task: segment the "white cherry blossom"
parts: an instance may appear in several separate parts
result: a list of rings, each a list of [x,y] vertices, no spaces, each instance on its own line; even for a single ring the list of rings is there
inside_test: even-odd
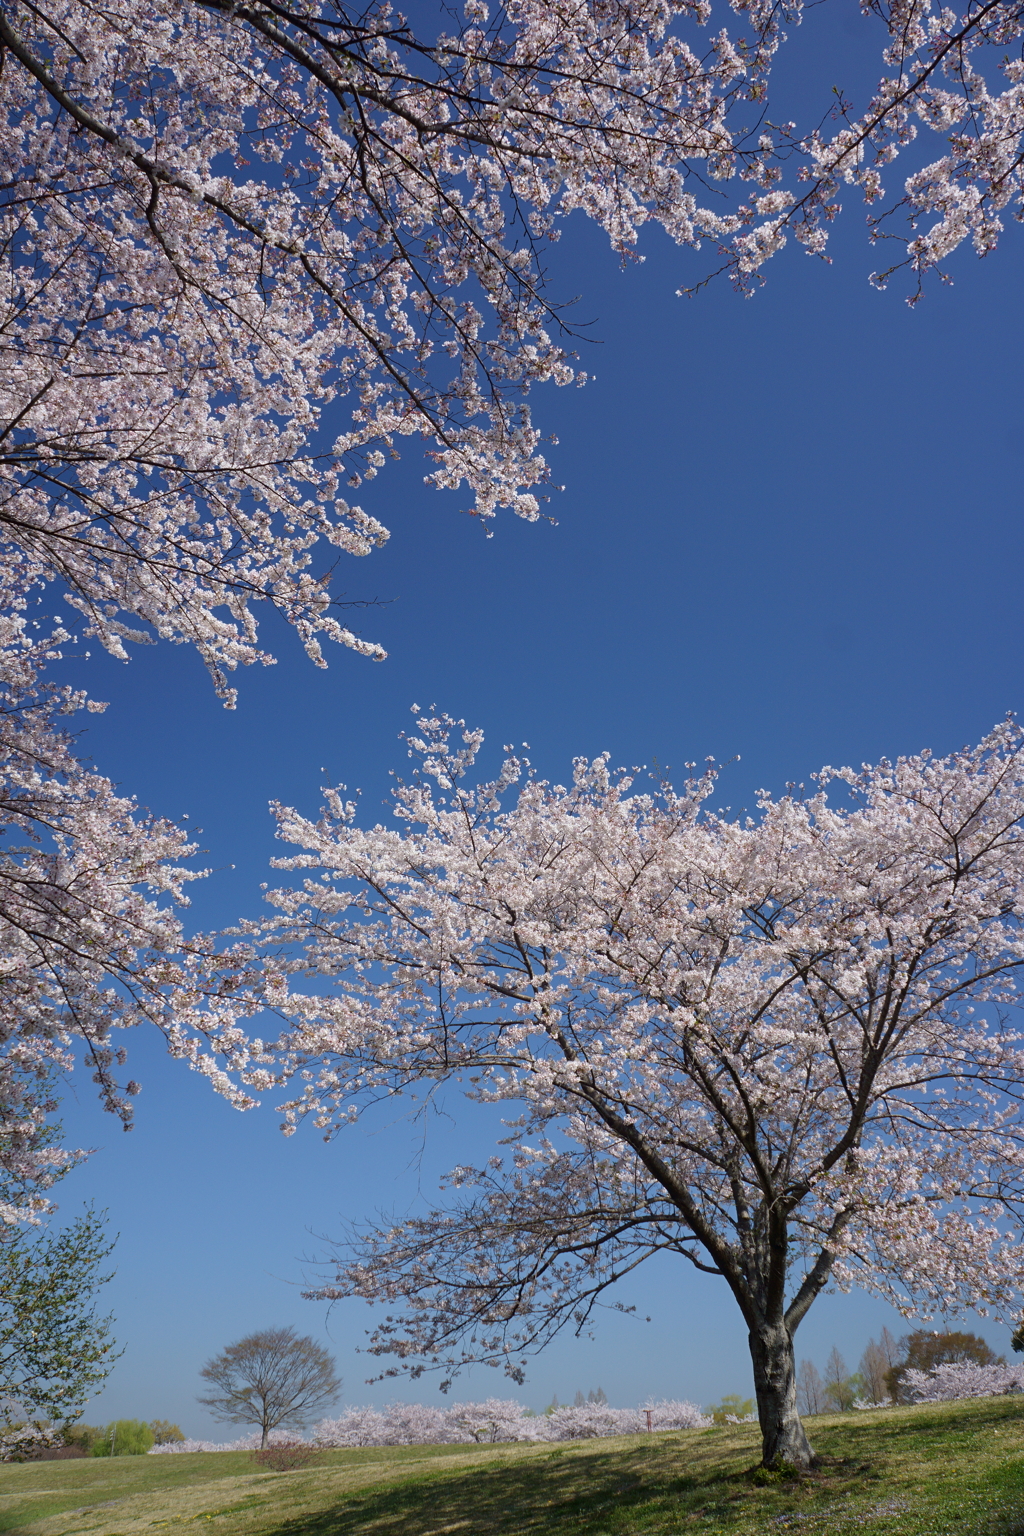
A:
[[[374,657],[384,653],[344,623],[331,585],[339,559],[371,553],[388,531],[348,497],[412,437],[426,446],[434,486],[463,490],[467,509],[489,521],[500,507],[534,520],[548,472],[528,396],[535,385],[579,378],[564,312],[544,283],[545,249],[570,213],[585,212],[625,257],[652,220],[681,246],[710,241],[742,287],[793,237],[819,255],[844,182],[858,184],[874,207],[891,196],[917,220],[902,257],[923,275],[965,240],[987,253],[1022,189],[1021,10],[1010,0],[972,4],[960,15],[921,0],[866,5],[865,26],[884,18],[890,39],[876,96],[861,108],[844,104],[837,133],[768,122],[770,67],[801,2],[682,0],[515,0],[495,11],[474,0],[434,38],[382,3],[358,13],[336,4],[116,0],[100,9],[79,0],[11,0],[0,20],[0,276],[0,529],[8,551],[23,551],[66,589],[91,632],[120,657],[131,640],[166,638],[198,646],[227,704],[232,669],[269,658],[258,643],[258,605],[274,604],[321,666],[325,639]],[[939,134],[941,152],[886,194],[882,174],[922,131]]]
[[[0,994],[0,1224],[35,1221],[47,1207],[47,1189],[80,1154],[55,1145],[49,1128],[55,1107],[54,1077],[72,1068],[77,1050],[83,1049],[104,1106],[129,1126],[138,1083],[117,1081],[126,1054],[114,1033],[144,1022],[163,1028],[175,1053],[186,1057],[240,1108],[254,1101],[223,1072],[223,1051],[237,1030],[238,988],[244,977],[232,961],[226,967],[206,941],[185,941],[176,908],[186,903],[188,884],[202,873],[185,863],[196,851],[186,832],[164,819],[149,815],[78,758],[66,721],[89,703],[83,694],[46,680],[44,668],[58,658],[68,631],[29,616],[37,610],[40,575],[24,561],[0,567]],[[220,1052],[207,1048],[219,1025],[218,994],[223,985],[232,999]]]
[[[942,1364],[927,1372],[908,1370],[904,1378],[906,1386],[916,1401],[943,1401],[975,1397],[1024,1392],[1024,1364],[998,1364],[982,1365],[970,1361]]]
[[[655,1254],[671,1253],[729,1285],[749,1335],[766,1461],[811,1459],[796,1407],[792,1336],[825,1287],[860,1285],[905,1311],[981,1306],[1007,1316],[1019,1310],[1024,1258],[1018,1232],[1024,1158],[1020,1105],[1024,1058],[1014,1012],[1024,954],[1024,737],[1011,721],[945,760],[925,754],[856,771],[824,769],[807,798],[761,796],[758,815],[735,821],[708,808],[714,774],[650,792],[600,759],[578,762],[568,788],[538,781],[511,751],[494,782],[470,781],[481,734],[421,715],[409,744],[424,769],[395,790],[396,824],[359,829],[354,806],[333,789],[318,822],[279,807],[280,836],[302,850],[279,864],[302,874],[302,885],[270,893],[279,914],[264,931],[288,1032],[251,1077],[294,1074],[288,1124],[310,1114],[326,1134],[378,1099],[447,1082],[505,1111],[505,1155],[449,1173],[450,1200],[434,1211],[356,1233],[318,1297],[360,1296],[385,1307],[371,1344],[398,1371],[486,1362],[521,1381],[527,1358],[562,1328],[587,1329],[615,1286]]]

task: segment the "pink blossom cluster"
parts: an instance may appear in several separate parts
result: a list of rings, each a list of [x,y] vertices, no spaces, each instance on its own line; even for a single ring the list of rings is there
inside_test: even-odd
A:
[[[650,1401],[638,1409],[618,1409],[596,1404],[560,1407],[547,1414],[531,1414],[517,1401],[492,1398],[479,1402],[456,1403],[447,1408],[396,1402],[382,1408],[354,1407],[316,1425],[311,1442],[324,1448],[479,1443],[554,1442],[663,1431],[710,1427],[711,1422],[694,1403],[683,1401]],[[203,1451],[235,1451],[257,1447],[259,1435],[250,1435],[222,1444],[197,1439],[154,1446],[148,1454],[176,1454]],[[295,1437],[273,1431],[270,1443],[279,1443]]]
[[[542,1438],[554,1440],[569,1440],[641,1433],[649,1430],[659,1432],[696,1428],[710,1428],[714,1421],[690,1401],[650,1399],[637,1409],[613,1409],[607,1405],[589,1404],[560,1407],[545,1417],[548,1427]]]
[[[544,1415],[531,1414],[517,1401],[490,1398],[483,1402],[457,1403],[446,1409],[429,1406],[394,1403],[383,1409],[353,1408],[334,1419],[324,1420],[314,1430],[314,1440],[328,1447],[442,1443],[534,1441],[539,1442],[585,1439],[657,1431],[710,1427],[711,1422],[693,1402],[652,1401],[636,1409],[619,1409],[597,1404],[559,1407]]]
[[[268,657],[258,646],[256,605],[270,602],[290,621],[318,665],[325,638],[374,657],[384,653],[340,623],[328,583],[337,554],[364,556],[387,539],[387,529],[341,493],[373,477],[408,437],[426,441],[437,487],[466,490],[475,514],[489,519],[500,506],[533,520],[548,472],[526,398],[533,385],[576,378],[557,309],[543,292],[543,248],[567,215],[581,209],[625,252],[650,218],[684,241],[727,232],[731,222],[699,206],[686,181],[687,157],[726,174],[732,147],[723,114],[769,60],[781,36],[771,4],[750,4],[752,42],[740,50],[723,34],[703,40],[709,0],[629,0],[617,7],[516,0],[489,24],[488,7],[472,0],[463,17],[439,10],[440,37],[419,39],[387,3],[357,16],[342,6],[164,3],[13,0],[0,20],[0,181],[8,344],[0,370],[0,517],[7,535],[61,578],[90,629],[117,656],[141,634],[196,644],[228,703],[227,671]],[[320,437],[325,421],[340,416],[345,430]]]
[[[66,1068],[74,1037],[85,1044],[107,1106],[126,1119],[135,1084],[117,1087],[112,1029],[148,1019],[239,1108],[252,1102],[231,1071],[247,1069],[257,1092],[279,1079],[279,1065],[237,1022],[250,1010],[242,965],[226,976],[199,944],[184,946],[171,906],[183,897],[191,845],[182,829],[149,817],[76,760],[58,719],[87,701],[40,681],[70,630],[33,631],[25,606],[36,585],[58,583],[78,623],[118,658],[136,641],[164,639],[195,645],[228,705],[235,668],[271,659],[258,640],[260,604],[282,613],[318,666],[327,641],[379,658],[382,649],[341,622],[330,579],[337,558],[366,556],[389,537],[379,520],[345,498],[414,438],[426,444],[434,486],[462,492],[482,520],[503,508],[535,520],[548,471],[528,400],[534,386],[582,378],[543,279],[545,247],[571,213],[584,212],[625,255],[651,220],[682,246],[714,241],[741,286],[792,236],[819,255],[845,182],[878,201],[886,168],[923,133],[937,133],[941,152],[907,177],[897,200],[916,222],[903,255],[921,275],[965,241],[987,253],[1024,186],[1024,14],[1013,0],[954,10],[923,0],[870,4],[864,25],[885,25],[884,80],[862,111],[842,103],[836,132],[767,125],[769,71],[801,0],[620,0],[515,0],[494,11],[482,0],[439,13],[440,36],[417,37],[386,3],[358,16],[338,4],[110,0],[10,0],[0,20],[0,249],[5,335],[0,364],[0,744],[6,786],[0,827],[14,833],[0,883],[0,967],[9,996],[0,1036],[0,1101],[5,1167],[24,1198],[3,1201],[0,1223],[30,1216],[68,1156],[45,1143],[49,1076]],[[829,1177],[859,1179],[868,1206],[914,1204],[917,1167],[876,1167],[853,1159]],[[939,1268],[956,1268],[992,1236],[944,1220]],[[842,1276],[858,1264],[853,1214],[834,1233]],[[367,1079],[340,1067],[330,1090],[347,1103]],[[643,1031],[657,1002],[645,996],[631,1027]],[[310,1026],[304,1042],[315,1056],[326,1037]],[[695,190],[711,181],[717,206],[705,206]],[[563,1067],[548,1082],[556,1096],[569,1080]],[[863,975],[859,949],[842,975]],[[283,835],[306,831],[285,812]],[[658,982],[674,998],[672,966]]]
[[[224,1080],[219,1064],[197,1046],[191,1026],[215,999],[208,984],[210,951],[203,943],[185,944],[174,904],[185,904],[188,884],[200,874],[184,863],[196,851],[186,832],[167,820],[150,816],[77,757],[67,721],[81,708],[94,708],[82,693],[46,680],[45,671],[71,636],[59,619],[38,615],[41,569],[26,559],[0,560],[0,773],[3,783],[0,823],[5,851],[0,866],[0,970],[4,983],[4,1005],[0,1019],[0,1227],[38,1219],[51,1184],[78,1154],[54,1147],[46,1123],[55,1106],[52,1079],[72,1066],[74,1041],[83,1043],[104,1104],[128,1126],[137,1083],[117,1081],[126,1057],[113,1032],[146,1021],[167,1029],[173,1048],[216,1076],[220,1086],[242,1106],[252,1101]]]
[[[910,1369],[905,1373],[905,1385],[916,1401],[932,1402],[1024,1392],[1024,1364],[992,1364],[986,1365],[966,1361],[955,1363],[944,1363],[927,1372]]]
[[[358,16],[339,4],[162,3],[11,0],[0,20],[0,220],[6,341],[0,372],[0,518],[7,541],[65,584],[88,629],[117,656],[141,637],[194,643],[228,703],[227,672],[261,660],[256,609],[265,602],[285,615],[318,665],[325,639],[377,657],[383,652],[339,620],[329,575],[336,555],[366,556],[389,536],[378,520],[341,494],[373,477],[409,437],[426,443],[434,486],[465,490],[476,515],[490,519],[501,506],[535,520],[548,471],[527,398],[534,385],[579,377],[555,301],[544,292],[544,248],[572,212],[585,212],[626,255],[652,220],[680,245],[712,240],[742,286],[792,237],[820,256],[845,182],[878,202],[886,169],[923,132],[938,135],[939,156],[913,168],[898,200],[916,221],[903,258],[923,274],[966,240],[987,253],[1021,195],[1024,69],[1018,56],[1024,18],[1014,0],[950,10],[928,0],[871,4],[862,24],[884,23],[883,82],[860,111],[842,101],[836,131],[806,131],[768,111],[769,71],[803,5],[754,0],[513,1],[500,9],[468,0],[461,15],[439,7],[440,36],[418,36],[387,3]],[[340,435],[320,435],[341,406],[348,413]]]
[[[0,1462],[22,1461],[32,1459],[33,1455],[41,1451],[60,1448],[66,1443],[60,1430],[57,1426],[29,1424],[9,1428],[0,1438]]]

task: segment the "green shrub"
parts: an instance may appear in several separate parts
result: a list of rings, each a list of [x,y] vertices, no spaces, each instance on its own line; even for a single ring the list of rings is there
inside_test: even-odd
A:
[[[79,1449],[86,1454],[91,1454],[94,1446],[102,1439],[104,1432],[102,1428],[78,1422],[63,1424],[61,1432],[66,1446]]]
[[[106,1426],[102,1433],[102,1438],[94,1443],[91,1449],[91,1454],[97,1457],[146,1454],[155,1442],[151,1427],[143,1421],[132,1419],[122,1419]]]
[[[800,1474],[797,1467],[779,1456],[772,1466],[761,1465],[753,1469],[750,1475],[751,1479],[755,1486],[771,1486],[787,1481],[799,1478]]]
[[[728,1394],[722,1398],[720,1403],[708,1406],[705,1410],[706,1414],[712,1417],[715,1424],[726,1424],[731,1418],[742,1420],[754,1412],[755,1404],[754,1399],[743,1399],[737,1394]]]
[[[159,1445],[183,1442],[186,1438],[178,1425],[159,1419],[155,1419],[148,1424],[153,1435],[155,1444]]]

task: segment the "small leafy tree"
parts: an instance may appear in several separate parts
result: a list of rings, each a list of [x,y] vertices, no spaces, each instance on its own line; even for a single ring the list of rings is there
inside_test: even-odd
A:
[[[744,1419],[754,1412],[755,1403],[753,1399],[743,1399],[737,1394],[726,1394],[718,1404],[710,1405],[705,1411],[713,1420],[717,1424],[724,1424],[733,1419]]]
[[[149,1426],[153,1436],[153,1443],[159,1445],[184,1442],[185,1437],[179,1426],[170,1422],[159,1419],[151,1420]]]
[[[94,1301],[97,1291],[112,1277],[99,1271],[114,1245],[106,1241],[103,1219],[90,1209],[63,1230],[30,1238],[12,1228],[0,1246],[0,1397],[24,1419],[75,1420],[86,1398],[105,1380],[119,1355],[110,1334],[110,1317],[97,1317]]]
[[[839,1411],[844,1412],[851,1410],[860,1392],[862,1384],[861,1380],[857,1375],[849,1373],[845,1360],[837,1348],[833,1347],[826,1364],[824,1379],[824,1392],[829,1404]]]
[[[91,1453],[94,1457],[145,1455],[154,1444],[154,1436],[150,1425],[143,1421],[135,1419],[119,1419],[106,1426],[101,1437],[93,1445]]]
[[[309,1336],[297,1336],[293,1328],[267,1329],[249,1335],[231,1345],[205,1365],[199,1374],[212,1385],[212,1391],[197,1398],[219,1420],[257,1425],[262,1432],[261,1449],[266,1447],[270,1431],[282,1426],[303,1428],[312,1414],[335,1401],[343,1385],[335,1372],[335,1363],[325,1349]]]
[[[1020,1353],[1024,1353],[1024,1317],[1023,1315],[1011,1338],[1011,1346],[1014,1351]]]

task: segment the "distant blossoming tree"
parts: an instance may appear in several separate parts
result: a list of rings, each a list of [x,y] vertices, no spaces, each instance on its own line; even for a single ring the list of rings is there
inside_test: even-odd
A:
[[[447,1413],[447,1421],[456,1436],[479,1443],[492,1443],[515,1440],[521,1437],[525,1411],[523,1405],[514,1401],[492,1398],[482,1402],[471,1402],[454,1405]]]
[[[928,1374],[941,1365],[973,1364],[985,1367],[1005,1364],[1004,1358],[996,1354],[982,1337],[972,1332],[918,1329],[902,1338],[899,1345],[899,1355],[886,1374],[886,1383],[894,1401],[912,1401],[913,1395],[907,1386],[909,1373]]]
[[[621,1409],[595,1402],[555,1408],[547,1414],[529,1414],[519,1402],[492,1398],[484,1402],[456,1403],[446,1410],[429,1405],[393,1403],[381,1410],[353,1407],[334,1420],[324,1420],[313,1430],[315,1443],[331,1447],[435,1443],[533,1441],[562,1441],[661,1431],[710,1427],[711,1422],[694,1403],[674,1401],[651,1401],[637,1409]]]
[[[1001,1361],[984,1365],[967,1359],[954,1362],[945,1362],[926,1372],[909,1368],[904,1378],[904,1384],[910,1401],[940,1401],[1024,1392],[1024,1365],[1007,1365]]]
[[[534,780],[511,751],[496,781],[470,785],[479,732],[451,741],[452,721],[422,717],[411,743],[425,770],[396,789],[397,827],[357,828],[354,805],[332,790],[319,822],[281,808],[280,836],[303,850],[281,864],[304,874],[301,888],[276,890],[270,968],[293,1023],[289,1040],[298,1088],[287,1113],[348,1122],[363,1104],[417,1085],[458,1081],[471,1098],[508,1108],[509,1157],[452,1172],[453,1202],[425,1215],[355,1234],[319,1297],[358,1296],[387,1305],[372,1347],[404,1370],[485,1361],[521,1380],[525,1359],[565,1326],[584,1329],[607,1291],[653,1255],[669,1253],[723,1280],[734,1296],[749,1336],[765,1462],[812,1460],[797,1410],[793,1336],[825,1286],[859,1284],[900,1307],[1014,1306],[1024,1275],[1024,1250],[1000,1219],[1022,1198],[1019,1090],[1024,1060],[1013,1012],[1024,955],[1024,737],[1012,722],[944,760],[922,755],[855,771],[824,769],[807,798],[761,796],[758,816],[735,821],[709,808],[713,775],[647,794],[601,759],[578,762],[568,789]],[[306,951],[282,960],[281,940]],[[303,979],[287,999],[289,966]]]
[[[651,1400],[635,1409],[615,1409],[596,1403],[560,1408],[548,1414],[529,1413],[520,1402],[492,1398],[484,1402],[456,1403],[446,1408],[427,1404],[391,1403],[382,1408],[350,1407],[334,1419],[324,1419],[314,1426],[311,1444],[324,1448],[395,1445],[560,1441],[608,1436],[711,1427],[711,1423],[692,1402]],[[257,1445],[259,1435],[224,1444],[192,1440],[154,1446],[153,1453],[235,1450]],[[269,1443],[282,1438],[281,1432],[270,1432]]]

